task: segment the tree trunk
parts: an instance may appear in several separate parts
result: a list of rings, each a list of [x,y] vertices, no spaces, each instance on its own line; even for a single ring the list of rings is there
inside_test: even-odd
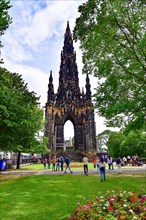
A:
[[[21,152],[19,150],[17,157],[17,164],[16,169],[20,169],[20,158]]]

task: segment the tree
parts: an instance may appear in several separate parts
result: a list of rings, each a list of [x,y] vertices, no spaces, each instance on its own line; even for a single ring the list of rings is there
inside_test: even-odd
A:
[[[107,0],[89,0],[79,7],[80,16],[76,21],[76,25],[74,31],[74,40],[80,40],[81,46],[83,53],[84,73],[94,74],[99,80],[94,97],[95,105],[100,115],[105,117],[107,126],[120,127],[124,127],[128,125],[129,130],[135,128],[144,129],[146,106],[146,31],[146,2],[143,0],[113,0],[115,1]]]
[[[4,31],[10,26],[8,25],[12,23],[12,19],[8,13],[8,8],[9,10],[12,6],[10,5],[10,1],[8,0],[1,0],[0,3],[0,39],[1,37],[4,33]],[[0,56],[0,63],[2,63],[2,60]],[[0,48],[2,47],[1,43],[1,39],[0,42]]]
[[[0,98],[1,96],[0,113],[1,117],[0,118],[0,150],[18,152],[19,157],[21,152],[31,152],[38,147],[42,147],[45,143],[37,140],[35,136],[38,131],[44,127],[43,118],[43,112],[38,106],[39,97],[36,97],[36,93],[28,91],[27,86],[20,75],[16,73],[12,73],[7,70],[3,68],[0,68]],[[18,166],[19,169],[19,163]]]
[[[9,10],[12,6],[10,4],[10,0],[1,0],[0,3],[0,35],[4,34],[4,32],[9,26],[9,25],[12,21],[12,19],[8,13],[8,8]]]
[[[98,134],[97,138],[97,142],[98,150],[101,151],[104,149],[105,151],[105,149],[108,150],[104,147],[106,146],[107,148],[107,143],[109,138],[109,134],[112,132],[110,130],[106,130],[102,132],[103,133]]]
[[[116,158],[119,156],[123,157],[124,156],[133,156],[137,153],[139,157],[145,157],[146,141],[146,133],[140,132],[142,131],[136,130],[138,131],[130,131],[129,133],[121,132],[112,132],[109,134],[109,138],[107,143],[108,147],[108,153],[114,157]]]
[[[122,142],[125,138],[125,135],[123,133],[119,132],[111,132],[109,136],[108,143],[107,141],[108,149],[108,154],[115,158],[116,158],[123,155],[121,155],[120,147]]]
[[[125,139],[121,142],[120,149],[121,155],[126,156],[125,153],[128,155],[133,156],[136,154],[140,156],[140,157],[144,157],[145,156],[144,153],[145,151],[144,150],[146,147],[146,134],[142,133],[141,131],[137,130],[136,132],[134,131],[130,131],[126,137],[125,135]]]

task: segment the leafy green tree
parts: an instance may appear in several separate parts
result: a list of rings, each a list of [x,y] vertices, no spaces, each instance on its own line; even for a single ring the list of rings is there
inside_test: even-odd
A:
[[[120,147],[122,142],[125,138],[125,135],[123,133],[119,132],[111,132],[109,136],[108,143],[107,141],[108,149],[108,154],[115,158],[116,158],[120,156],[122,156],[121,153]]]
[[[108,153],[114,157],[115,157],[122,156],[120,157],[127,156],[133,156],[137,154],[140,157],[145,157],[146,150],[145,152],[146,146],[146,133],[140,132],[142,131],[136,130],[138,131],[130,131],[129,133],[119,132],[112,132],[109,134],[109,138],[107,143],[108,147]]]
[[[74,31],[74,40],[80,40],[81,48],[83,52],[83,61],[84,65],[83,72],[86,73],[93,74],[99,80],[95,95],[94,94],[95,105],[100,115],[105,117],[107,120],[107,126],[122,127],[128,126],[129,130],[135,128],[140,129],[144,129],[146,106],[146,31],[146,1],[142,0],[112,0],[89,0],[80,6],[79,7],[80,16],[76,21],[76,25]]]
[[[38,131],[44,127],[43,118],[43,111],[38,107],[38,103],[39,99],[34,92],[28,91],[27,86],[24,82],[22,78],[19,74],[9,72],[9,71],[3,68],[0,68],[0,98],[1,96],[0,111],[0,149],[5,151],[9,151],[18,152],[18,161],[19,161],[20,153],[23,152],[31,152],[38,147],[42,147],[45,143],[42,141],[41,143],[35,136]],[[19,168],[19,162],[17,167]]]
[[[12,6],[10,5],[10,1],[8,0],[1,0],[0,3],[0,38],[1,38],[1,37],[4,33],[4,32],[9,26],[10,23],[11,25],[12,19],[8,13],[8,11]],[[1,39],[0,40],[0,48],[2,47],[1,40]],[[0,56],[0,63],[2,63],[2,60]]]
[[[106,130],[102,132],[103,133],[98,134],[97,138],[97,142],[98,150],[101,151],[105,148],[103,147],[106,146],[107,148],[107,143],[109,138],[109,134],[112,132],[110,130]]]
[[[141,157],[143,156],[144,158],[144,150],[146,147],[146,134],[145,134],[140,131],[130,131],[126,137],[125,135],[125,139],[121,142],[120,151],[122,156],[128,156],[126,155],[134,156],[136,154]]]

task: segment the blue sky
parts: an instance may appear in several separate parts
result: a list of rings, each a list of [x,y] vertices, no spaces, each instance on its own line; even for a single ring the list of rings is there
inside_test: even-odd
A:
[[[76,18],[79,16],[78,10],[78,6],[85,2],[85,0],[66,0],[62,1],[58,0],[57,1],[51,0],[48,1],[44,0],[11,0],[12,7],[9,12],[13,19],[13,22],[2,37],[2,42],[4,46],[2,49],[2,57],[4,60],[4,67],[13,72],[20,73],[27,84],[30,91],[35,91],[40,98],[42,108],[44,106],[47,100],[47,89],[49,76],[51,69],[53,73],[53,79],[55,92],[57,93],[60,62],[60,55],[63,45],[65,29],[66,29],[67,21],[69,21],[71,30],[73,30],[75,23]],[[85,76],[82,75],[82,63],[81,52],[79,49],[79,42],[74,43],[74,47],[77,54],[77,60],[79,75],[80,82],[79,83],[81,90],[85,85]],[[95,114],[96,126],[96,132],[100,133],[106,129],[104,123],[104,119]],[[69,139],[68,138],[73,136],[73,127],[70,121],[65,124],[65,138]],[[93,79],[93,77],[90,77],[92,90],[96,87],[97,83],[97,79]],[[70,129],[71,132],[66,132]]]

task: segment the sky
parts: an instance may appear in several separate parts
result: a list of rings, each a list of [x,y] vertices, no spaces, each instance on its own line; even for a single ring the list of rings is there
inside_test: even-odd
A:
[[[9,71],[19,73],[28,85],[29,90],[36,92],[37,96],[40,96],[41,107],[45,106],[47,99],[47,92],[50,72],[52,69],[54,87],[54,91],[57,92],[59,80],[60,56],[64,41],[64,35],[68,20],[72,32],[75,25],[76,18],[79,17],[78,6],[87,1],[85,0],[63,0],[65,1],[57,0],[11,0],[11,5],[14,6],[9,11],[13,21],[1,39],[2,43],[4,46],[1,50],[2,57],[4,61],[3,67],[7,68]],[[74,47],[76,52],[79,75],[79,83],[80,89],[85,88],[85,77],[82,73],[82,53],[79,47],[79,42],[74,43]],[[104,118],[98,116],[95,109],[96,135],[107,129],[104,123]],[[73,138],[74,134],[72,123],[69,121],[65,123],[64,132],[65,139]],[[92,95],[97,85],[97,78],[90,77]]]

